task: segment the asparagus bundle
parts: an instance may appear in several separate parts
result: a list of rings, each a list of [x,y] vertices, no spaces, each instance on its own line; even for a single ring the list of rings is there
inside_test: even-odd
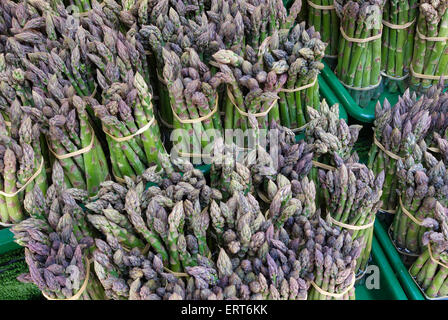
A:
[[[409,271],[422,290],[429,299],[447,297],[448,295],[448,280],[447,282],[448,268],[447,266],[448,262],[447,252],[448,244],[448,213],[446,207],[437,202],[435,206],[433,224],[432,228],[435,229],[424,233],[422,243],[425,247],[424,251],[417,259],[412,266]]]
[[[95,239],[97,248],[94,253],[94,263],[95,271],[105,290],[107,297],[111,299],[146,300],[181,300],[185,299],[192,300],[209,300],[216,299],[215,295],[210,289],[216,283],[217,277],[217,273],[215,269],[206,264],[202,264],[188,269],[184,276],[192,275],[189,279],[185,280],[176,274],[165,270],[163,263],[162,258],[150,251],[145,255],[135,247],[129,252],[123,249],[115,238],[109,237],[106,242],[99,239]]]
[[[169,94],[170,102],[174,117],[173,122],[175,129],[182,129],[177,131],[181,138],[179,151],[181,156],[188,156],[192,154],[203,154],[208,157],[211,150],[209,150],[216,136],[222,134],[222,127],[218,110],[218,98],[217,91],[211,86],[211,73],[209,69],[201,60],[197,52],[193,49],[186,49],[180,56],[174,51],[163,48],[163,55],[165,63],[163,73]],[[191,156],[197,161],[204,162],[205,159],[196,159],[196,156]]]
[[[386,77],[385,84],[390,92],[404,92],[405,83],[404,80],[409,76],[409,69],[412,57],[414,42],[414,37],[417,13],[418,0],[394,0],[392,1],[386,1],[384,6],[383,17],[382,45],[381,50],[381,66],[382,74]]]
[[[22,107],[23,111],[32,116],[35,121],[40,123],[48,144],[49,151],[64,169],[66,184],[68,188],[72,187],[87,190],[92,196],[98,192],[99,183],[109,178],[109,171],[104,152],[94,131],[88,114],[86,101],[76,95],[75,90],[71,85],[63,86],[57,76],[53,75],[49,79],[46,92],[37,87],[33,88],[32,94],[34,107]]]
[[[381,84],[381,46],[382,16],[384,0],[372,0],[356,2],[354,1],[344,1],[340,0],[335,2],[336,8],[338,13],[341,18],[341,36],[338,54],[338,62],[336,70],[336,74],[344,86],[348,88],[355,101],[362,107],[366,107],[370,100],[376,98],[379,93],[376,89]]]
[[[367,266],[371,250],[373,234],[373,224],[376,214],[382,203],[380,199],[382,194],[382,189],[385,175],[383,170],[376,177],[364,164],[345,162],[335,153],[335,161],[338,165],[336,171],[329,171],[319,170],[319,179],[323,190],[326,206],[328,223],[337,227],[341,227],[348,230],[354,240],[362,237],[366,242],[365,246],[357,263],[356,272],[360,271],[363,272]]]
[[[326,58],[337,58],[340,20],[336,12],[334,4],[332,0],[307,0],[307,14],[305,19],[309,27],[314,27],[315,31],[320,33],[323,42],[328,43],[325,52]]]
[[[10,130],[0,114],[0,211],[1,224],[14,224],[23,220],[29,208],[24,207],[23,201],[36,185],[44,194],[47,190],[47,181],[44,160],[42,153],[40,141],[40,129],[38,124],[33,124],[31,118],[27,116],[20,117],[20,108],[19,103],[16,99],[12,107],[13,120],[11,125],[15,125]]]
[[[426,147],[423,140],[419,145],[414,145],[411,153],[404,159],[399,161],[397,165],[397,174],[399,181],[399,204],[396,215],[394,218],[391,235],[397,247],[406,253],[416,255],[421,253],[423,248],[422,239],[423,233],[428,230],[428,224],[425,218],[434,218],[434,212],[437,200],[443,205],[448,205],[447,197],[448,193],[448,181],[447,166],[443,161],[439,161],[430,153],[426,151]]]
[[[52,174],[53,183],[48,189],[46,198],[37,186],[26,196],[24,203],[32,217],[25,220],[11,228],[17,243],[25,247],[25,259],[29,267],[29,273],[19,277],[20,281],[35,283],[48,299],[102,299],[104,294],[93,274],[89,272],[88,252],[93,244],[90,231],[85,219],[85,214],[75,201],[70,190],[65,189],[63,168],[55,161]]]
[[[393,108],[385,98],[382,108],[379,102],[376,106],[375,113],[376,118],[374,124],[374,142],[369,153],[368,166],[376,176],[385,169],[386,175],[383,190],[382,200],[384,205],[383,210],[394,210],[398,204],[396,192],[395,191],[398,186],[396,173],[397,171],[397,161],[410,153],[413,142],[418,143],[425,138],[432,122],[428,110],[425,110],[427,104],[431,104],[432,98],[425,95],[418,100],[415,93],[411,95],[410,90],[406,91]],[[413,139],[409,138],[412,133]]]
[[[410,69],[411,73],[411,86],[415,91],[423,92],[427,90],[431,85],[436,83],[440,78],[447,75],[447,69],[448,59],[446,54],[448,49],[447,45],[448,27],[448,4],[446,1],[434,2],[422,0],[419,6],[419,12],[416,29],[416,36],[414,46],[414,50]]]
[[[268,67],[275,68],[280,65],[287,68],[288,79],[283,89],[280,90],[278,104],[279,104],[281,124],[296,131],[301,129],[310,120],[306,107],[319,108],[319,87],[317,81],[317,76],[324,67],[321,61],[324,56],[326,44],[321,41],[320,34],[312,27],[308,29],[305,28],[305,21],[290,29],[283,29],[273,34],[268,44],[268,50],[264,52],[264,60]]]

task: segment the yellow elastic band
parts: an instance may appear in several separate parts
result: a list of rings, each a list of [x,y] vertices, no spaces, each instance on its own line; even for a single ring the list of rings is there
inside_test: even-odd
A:
[[[335,8],[334,4],[330,5],[318,5],[309,0],[307,0],[307,3],[312,7],[319,10],[334,10]]]
[[[336,168],[332,166],[312,160],[312,164],[316,167],[321,168],[327,170],[336,170]]]
[[[124,142],[129,140],[136,136],[141,134],[149,129],[153,123],[154,123],[155,119],[153,116],[150,121],[144,126],[138,130],[134,133],[128,136],[122,137],[116,137],[109,133],[104,127],[104,125],[102,128],[103,132],[107,135],[113,140],[117,142]]]
[[[435,259],[432,253],[431,245],[429,241],[428,243],[428,250],[430,257],[432,261],[447,269],[448,269],[448,265],[447,265],[443,263],[439,260]]]
[[[295,92],[296,92],[307,89],[308,88],[312,87],[316,84],[317,80],[317,75],[312,82],[308,84],[297,88],[291,89],[282,89],[279,91],[284,92],[290,93]]]
[[[342,35],[347,41],[351,42],[360,43],[364,43],[376,40],[381,38],[382,34],[382,26],[379,33],[379,34],[370,37],[364,38],[354,38],[350,37],[346,34],[341,25],[340,30],[340,31]]]
[[[227,94],[232,103],[239,113],[244,116],[248,117],[249,115],[250,114],[255,117],[257,118],[260,117],[264,117],[268,115],[268,114],[275,105],[276,105],[277,99],[274,100],[271,104],[268,109],[264,111],[259,113],[248,113],[240,109],[237,105],[234,99],[234,97],[229,88],[228,86],[227,89]]]
[[[205,116],[194,119],[181,119],[177,114],[173,108],[173,106],[171,103],[171,109],[175,118],[181,123],[186,124],[192,124],[201,122],[208,119],[214,115],[218,110],[218,96],[216,96],[215,106],[213,110]]]
[[[88,282],[90,275],[90,262],[87,258],[87,264],[86,277],[82,286],[78,292],[76,294],[69,298],[65,299],[58,299],[52,298],[48,296],[42,291],[42,295],[48,300],[62,300],[60,301],[69,300],[78,300],[87,288]]]
[[[413,25],[416,20],[415,17],[413,20],[407,23],[401,25],[393,24],[385,20],[382,20],[382,24],[392,29],[400,30],[409,28],[412,24]]]
[[[412,63],[410,66],[410,70],[413,77],[418,78],[430,80],[441,80],[448,79],[448,75],[427,75],[415,72],[413,68],[413,67]]]
[[[366,224],[367,225],[358,226],[347,224],[341,222],[336,220],[328,213],[326,218],[331,222],[331,223],[346,229],[357,231],[367,229],[373,226],[375,221],[375,216],[373,219],[370,223]]]
[[[90,151],[93,147],[95,139],[95,135],[92,127],[89,125],[91,132],[92,137],[91,140],[90,144],[86,147],[78,150],[77,151],[61,155],[57,154],[50,146],[50,142],[49,144],[47,140],[47,142],[49,151],[58,159],[61,160],[81,155]]]
[[[178,277],[188,277],[190,276],[186,273],[181,273],[172,271],[166,267],[164,267],[164,270]]]
[[[404,206],[402,200],[400,196],[399,199],[400,206],[403,212],[407,216],[416,224],[420,226],[422,226],[422,224],[423,222],[414,217]]]
[[[311,281],[311,284],[320,294],[328,296],[335,298],[341,298],[346,294],[354,287],[356,281],[356,277],[353,273],[353,278],[352,282],[343,292],[339,293],[332,293],[325,291],[318,286],[317,285],[314,281]]]
[[[23,186],[13,193],[7,193],[0,190],[0,195],[10,198],[15,196],[22,191],[33,181],[34,181],[41,172],[44,164],[44,160],[42,156],[39,168],[36,171],[28,180]]]
[[[448,37],[429,37],[424,35],[420,33],[418,26],[416,28],[416,33],[419,38],[423,40],[439,42],[446,42],[448,39]]]

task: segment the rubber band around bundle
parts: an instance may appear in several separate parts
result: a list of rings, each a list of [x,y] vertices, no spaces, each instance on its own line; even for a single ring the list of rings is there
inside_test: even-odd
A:
[[[430,37],[426,36],[421,33],[420,32],[418,26],[416,28],[416,33],[419,38],[423,40],[429,41],[440,42],[446,42],[448,39],[448,37]]]
[[[329,55],[325,54],[324,57],[327,58],[334,59],[338,58],[338,55]]]
[[[35,172],[27,181],[25,184],[13,193],[7,193],[3,191],[0,191],[0,195],[5,196],[3,197],[11,198],[15,196],[26,188],[30,183],[36,179],[41,172],[43,168],[44,164],[44,160],[42,156],[41,161],[39,167]]]
[[[264,117],[268,115],[271,110],[276,104],[278,99],[274,99],[270,106],[269,106],[267,110],[264,111],[259,113],[248,113],[240,109],[237,105],[234,99],[234,97],[229,88],[228,86],[227,89],[227,94],[230,100],[239,113],[243,116],[249,117],[249,114],[257,118],[260,117]]]
[[[392,209],[388,210],[390,209],[386,209],[380,208],[379,211],[391,214],[395,214],[396,212],[396,210]]]
[[[112,175],[113,175],[115,180],[119,183],[123,184],[126,183],[126,180],[120,177],[113,171],[112,170]]]
[[[86,277],[84,280],[83,284],[76,294],[69,298],[65,299],[52,298],[47,295],[42,291],[42,295],[48,300],[56,301],[59,300],[63,301],[74,300],[78,300],[84,292],[86,290],[90,276],[90,263],[89,259],[86,259],[87,264],[86,273]]]
[[[155,121],[155,117],[152,117],[150,121],[144,126],[138,130],[134,133],[130,135],[122,137],[116,137],[114,136],[105,129],[104,126],[102,128],[103,132],[113,140],[117,142],[124,142],[129,140],[136,136],[141,134],[148,130]]]
[[[415,23],[416,19],[414,18],[413,20],[401,25],[394,24],[387,21],[383,19],[382,22],[382,24],[392,29],[399,30],[407,29]]]
[[[340,80],[339,80],[342,85],[347,88],[352,90],[359,91],[367,91],[372,90],[376,88],[380,85],[382,81],[382,77],[381,76],[379,80],[376,84],[365,87],[354,87],[346,84]]]
[[[175,128],[174,125],[170,124],[167,122],[161,117],[159,117],[160,122],[165,126],[170,129],[174,129]]]
[[[177,114],[173,108],[173,105],[171,105],[171,109],[175,118],[181,123],[184,124],[192,124],[201,122],[206,120],[212,117],[218,110],[218,96],[216,96],[215,102],[215,106],[213,110],[206,115],[198,118],[192,119],[181,119]]]
[[[385,148],[377,139],[375,135],[373,136],[374,144],[376,145],[386,154],[391,158],[397,160],[403,160],[403,158],[385,149]]]
[[[297,88],[291,89],[287,89],[283,88],[279,91],[281,92],[285,92],[289,93],[301,91],[314,86],[316,84],[318,76],[317,78],[317,75],[311,83],[310,83]]]
[[[314,9],[321,10],[334,10],[335,8],[334,4],[330,5],[318,5],[309,0],[307,0],[308,5],[314,8]]]
[[[437,153],[441,153],[441,150],[439,148],[433,147],[428,147],[427,149],[432,152]]]
[[[307,124],[306,124],[302,126],[294,129],[289,129],[294,133],[296,133],[304,130],[309,125]]]
[[[322,163],[318,162],[319,161],[312,160],[312,164],[316,167],[327,170],[336,170],[336,168],[332,166]]]
[[[431,80],[443,80],[448,79],[448,75],[427,75],[415,72],[413,68],[412,63],[410,66],[410,70],[413,77],[422,79]]]
[[[416,254],[404,251],[402,248],[398,247],[395,241],[392,236],[391,231],[392,233],[392,225],[390,225],[388,231],[388,235],[390,240],[397,251],[398,252],[402,255],[412,257],[416,257],[420,256],[420,254]]]
[[[355,231],[358,231],[367,229],[373,226],[375,221],[375,216],[371,222],[365,225],[359,226],[352,225],[343,223],[333,218],[330,213],[327,213],[326,219],[332,223],[333,224],[343,228]]]
[[[410,218],[414,223],[420,226],[422,226],[423,221],[419,220],[416,218],[404,207],[401,197],[399,197],[399,203],[402,210],[404,214]]]
[[[343,29],[341,25],[340,30],[340,31],[343,37],[344,38],[348,41],[351,42],[360,43],[364,43],[380,39],[382,35],[382,27],[380,28],[380,32],[376,35],[370,37],[364,38],[353,38],[348,36]]]
[[[407,79],[409,77],[409,73],[406,74],[406,75],[399,77],[397,77],[389,75],[383,71],[381,71],[380,74],[385,77],[388,78],[389,78],[396,81],[401,81]]]
[[[350,290],[353,289],[356,281],[356,277],[353,273],[353,279],[351,283],[345,290],[340,293],[331,293],[326,291],[322,289],[313,281],[311,281],[311,285],[321,294],[327,296],[335,298],[342,298],[345,294],[349,293]]]
[[[93,147],[95,139],[95,135],[92,127],[89,124],[90,129],[92,133],[91,136],[92,136],[89,145],[84,148],[77,150],[77,151],[61,155],[56,153],[50,146],[50,144],[47,140],[48,148],[48,149],[57,159],[62,160],[74,157],[89,152]]]

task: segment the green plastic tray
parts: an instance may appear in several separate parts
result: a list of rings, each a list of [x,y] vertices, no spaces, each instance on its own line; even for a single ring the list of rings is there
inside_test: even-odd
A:
[[[377,101],[375,100],[370,101],[370,102],[366,108],[360,107],[353,99],[346,89],[341,83],[326,62],[324,62],[325,67],[322,71],[322,76],[328,84],[334,93],[341,102],[349,115],[355,119],[361,122],[368,123],[372,123],[375,118],[375,106]],[[386,88],[381,95],[379,100],[382,104],[386,97],[393,106],[398,100],[399,93],[389,93]]]
[[[403,263],[399,255],[390,239],[388,234],[386,230],[387,226],[382,222],[381,223],[378,218],[375,222],[374,230],[375,236],[378,240],[388,259],[393,268],[394,272],[407,296],[411,300],[425,300],[425,299],[420,290],[415,283],[411,277],[407,269]]]
[[[408,300],[408,299],[397,278],[394,273],[393,269],[384,253],[378,240],[377,240],[375,235],[372,244],[372,250],[371,254],[372,258],[370,265],[374,265],[378,266],[380,274],[380,280],[379,289],[368,289],[365,283],[361,283],[356,286],[356,300]],[[369,275],[366,275],[367,278]]]
[[[0,230],[0,254],[4,254],[5,253],[16,249],[21,247],[16,243],[14,241],[14,237],[12,233],[9,229],[10,228],[5,228]]]

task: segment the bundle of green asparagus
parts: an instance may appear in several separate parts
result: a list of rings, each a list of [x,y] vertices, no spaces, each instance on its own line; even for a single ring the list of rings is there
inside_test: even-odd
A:
[[[320,33],[323,42],[328,43],[325,52],[326,57],[332,59],[337,58],[340,33],[339,30],[340,24],[340,20],[336,12],[334,2],[333,0],[307,0],[307,16],[305,19],[309,27],[314,27],[315,31]]]
[[[385,169],[386,175],[383,190],[382,200],[384,205],[383,210],[395,210],[398,204],[396,190],[398,186],[396,173],[397,167],[397,161],[411,152],[412,142],[409,137],[412,133],[414,139],[417,144],[426,137],[431,125],[431,117],[425,107],[431,104],[432,98],[428,96],[423,96],[418,101],[415,93],[411,94],[407,89],[404,94],[399,99],[396,105],[392,108],[389,102],[385,99],[382,106],[378,102],[375,109],[374,136],[374,142],[369,153],[368,166],[376,176]]]
[[[48,148],[54,159],[60,163],[64,170],[66,184],[68,188],[72,187],[87,190],[90,195],[95,195],[99,188],[99,183],[109,178],[108,164],[102,147],[93,129],[91,120],[86,110],[87,106],[86,101],[76,95],[75,90],[71,85],[63,86],[57,76],[49,76],[46,92],[37,87],[33,88],[32,94],[34,107],[21,107],[22,110],[40,124],[48,144]]]
[[[380,92],[377,89],[381,83],[381,48],[382,16],[385,0],[365,0],[358,2],[350,0],[348,1],[340,0],[335,2],[336,8],[338,13],[341,18],[341,25],[340,29],[341,35],[338,53],[338,62],[336,70],[336,74],[341,82],[348,90],[356,102],[362,107],[366,107],[371,99],[376,99]]]
[[[425,247],[424,251],[417,259],[412,266],[409,271],[422,290],[429,299],[440,298],[446,298],[448,295],[448,283],[447,279],[448,271],[448,258],[447,254],[448,244],[448,213],[446,208],[437,202],[435,206],[434,213],[433,230],[424,233],[422,243]]]
[[[356,271],[364,272],[370,256],[373,236],[373,225],[377,211],[381,208],[382,204],[381,199],[382,191],[385,175],[383,170],[376,177],[364,164],[347,162],[345,164],[342,159],[335,153],[336,170],[330,171],[319,170],[319,178],[323,191],[326,206],[328,223],[336,228],[340,227],[349,231],[353,240],[363,237],[366,242],[365,246],[357,262]]]
[[[65,187],[63,170],[59,163],[55,162],[52,175],[53,183],[48,189],[46,198],[37,186],[27,196],[24,201],[32,217],[25,220],[11,228],[17,243],[25,247],[25,257],[30,272],[19,277],[20,281],[35,283],[48,299],[63,299],[68,300],[89,299],[103,299],[104,293],[94,276],[90,271],[90,262],[88,258],[88,252],[93,244],[90,231],[85,219],[85,214]]]
[[[210,289],[216,282],[217,278],[217,273],[215,269],[209,265],[203,263],[187,270],[187,273],[179,275],[180,274],[170,272],[164,268],[162,258],[150,251],[144,255],[139,249],[135,248],[128,252],[122,248],[116,238],[108,237],[107,242],[96,238],[95,242],[97,248],[94,252],[94,263],[95,271],[102,284],[109,299],[148,300],[181,300],[185,299],[192,300],[194,299],[207,300],[217,299],[215,295]],[[191,276],[188,280],[184,280],[184,276]]]
[[[384,83],[390,92],[404,92],[407,82],[403,81],[409,76],[409,69],[412,58],[416,20],[418,12],[418,0],[394,0],[385,2],[383,14],[383,26],[381,56],[381,69],[385,78]]]
[[[426,146],[423,140],[419,145],[410,146],[412,152],[404,159],[397,162],[397,174],[399,181],[399,205],[392,225],[391,235],[397,247],[406,253],[416,255],[421,253],[424,245],[422,243],[422,236],[428,229],[428,224],[425,218],[434,218],[434,212],[437,200],[443,205],[448,206],[448,180],[447,165],[442,161],[438,161],[431,153],[426,151]]]
[[[0,211],[1,223],[6,224],[14,224],[23,220],[25,216],[24,207],[26,212],[29,209],[24,206],[23,201],[36,185],[44,194],[47,190],[47,180],[45,166],[41,148],[40,133],[40,128],[38,124],[34,124],[29,116],[21,116],[19,101],[15,100],[11,108],[13,121],[8,125],[0,114],[0,191]]]
[[[439,1],[435,2],[422,0],[419,6],[419,12],[416,29],[416,35],[413,54],[410,71],[411,73],[411,86],[415,91],[424,92],[433,84],[437,83],[441,77],[447,77],[448,54],[447,40],[448,32],[448,5],[447,1]]]

